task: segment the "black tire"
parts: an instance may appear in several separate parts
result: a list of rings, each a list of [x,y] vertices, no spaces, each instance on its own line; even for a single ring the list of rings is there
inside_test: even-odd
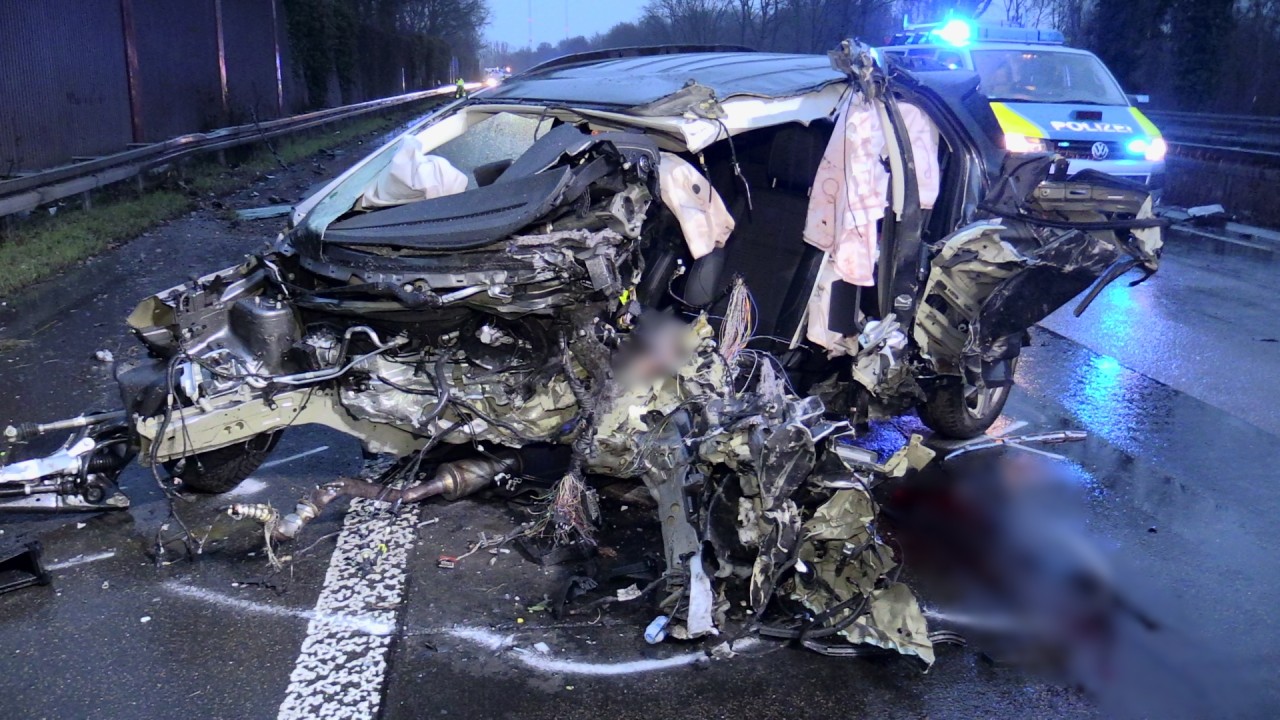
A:
[[[176,460],[166,462],[165,467],[171,476],[181,481],[182,487],[198,493],[217,494],[231,491],[261,466],[279,441],[282,431],[262,434],[241,443]]]
[[[951,382],[939,383],[929,391],[927,400],[918,409],[919,416],[926,425],[938,434],[951,439],[971,439],[984,433],[1000,415],[1009,395],[1011,386],[992,388],[977,388],[958,380]]]

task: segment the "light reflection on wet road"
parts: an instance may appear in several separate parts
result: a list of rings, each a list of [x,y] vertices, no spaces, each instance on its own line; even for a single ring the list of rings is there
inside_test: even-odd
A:
[[[1160,272],[1148,282],[1130,289],[1123,278],[1106,289],[1081,318],[1072,317],[1073,302],[1046,319],[1042,325],[1132,370],[1224,410],[1274,434],[1280,435],[1280,383],[1274,382],[1280,362],[1280,318],[1280,263],[1270,256],[1175,237],[1167,247]],[[1076,377],[1093,386],[1106,383],[1112,369],[1104,367],[1077,370]],[[1161,408],[1138,405],[1145,413],[1161,413]]]

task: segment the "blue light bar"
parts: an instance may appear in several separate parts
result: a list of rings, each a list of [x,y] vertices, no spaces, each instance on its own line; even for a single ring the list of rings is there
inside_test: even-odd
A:
[[[908,26],[901,32],[894,35],[891,41],[892,45],[946,44],[958,47],[966,47],[976,42],[986,42],[1060,45],[1066,43],[1062,31],[1046,28],[1018,28],[980,25],[965,19],[953,18],[940,23],[917,24]]]
[[[946,43],[955,47],[965,47],[970,43],[973,37],[973,28],[969,22],[956,18],[948,21],[939,28],[934,30],[930,33]]]

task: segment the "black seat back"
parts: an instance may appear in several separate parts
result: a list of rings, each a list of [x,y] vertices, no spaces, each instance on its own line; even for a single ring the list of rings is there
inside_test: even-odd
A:
[[[802,241],[812,183],[832,131],[832,123],[821,122],[805,126],[796,124],[783,126],[776,131],[767,152],[763,187],[751,186],[752,209],[748,209],[742,196],[732,204],[737,227],[725,247],[724,268],[721,273],[721,286],[727,285],[735,275],[743,277],[756,303],[756,335],[777,337],[775,341],[754,343],[753,347],[783,348],[799,326],[822,256],[822,252]],[[724,299],[715,308],[723,310]]]

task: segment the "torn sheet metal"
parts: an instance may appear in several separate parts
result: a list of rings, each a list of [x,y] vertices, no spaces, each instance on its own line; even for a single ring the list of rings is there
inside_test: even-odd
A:
[[[995,221],[984,221],[971,224],[955,232],[944,241],[942,249],[935,260],[924,293],[925,298],[937,296],[945,301],[941,309],[934,303],[924,302],[919,306],[913,331],[914,337],[924,356],[957,362],[970,344],[969,328],[977,321],[984,301],[1001,281],[1017,272],[1027,261],[1014,247],[1000,237],[1006,226]]]
[[[1087,437],[1087,433],[1083,431],[1063,430],[1028,434],[1006,437],[982,437],[966,442],[952,450],[943,459],[947,461],[972,452],[1004,446],[1023,446],[1027,443],[1036,443],[1057,444],[1084,441]]]
[[[863,489],[843,489],[833,493],[831,498],[814,512],[813,516],[805,526],[805,539],[811,541],[843,541],[865,534],[868,528],[875,519],[876,513],[870,497]]]
[[[288,216],[293,211],[293,205],[287,204],[278,204],[263,207],[253,208],[245,208],[236,210],[236,218],[243,220],[256,220]]]
[[[920,657],[926,664],[932,664],[934,656],[925,621],[914,596],[905,584],[885,580],[896,565],[892,553],[875,532],[876,509],[867,491],[861,487],[837,490],[829,500],[818,508],[804,526],[804,539],[798,556],[805,569],[796,574],[792,596],[820,617],[829,615],[830,627],[842,628],[837,633],[853,644],[868,644]]]
[[[935,451],[925,446],[921,435],[913,434],[907,445],[889,458],[878,471],[891,478],[896,478],[904,476],[908,470],[919,470],[924,468],[936,455]]]
[[[911,590],[904,583],[895,583],[885,588],[872,591],[869,613],[861,617],[841,633],[852,642],[869,644],[918,657],[928,665],[932,665],[935,659],[933,644],[929,637],[927,623]]]
[[[857,339],[859,348],[853,362],[852,370],[853,378],[875,395],[883,397],[892,397],[900,385],[909,378],[910,369],[902,361],[907,345],[907,338],[895,315],[891,313],[885,319],[868,321]]]

